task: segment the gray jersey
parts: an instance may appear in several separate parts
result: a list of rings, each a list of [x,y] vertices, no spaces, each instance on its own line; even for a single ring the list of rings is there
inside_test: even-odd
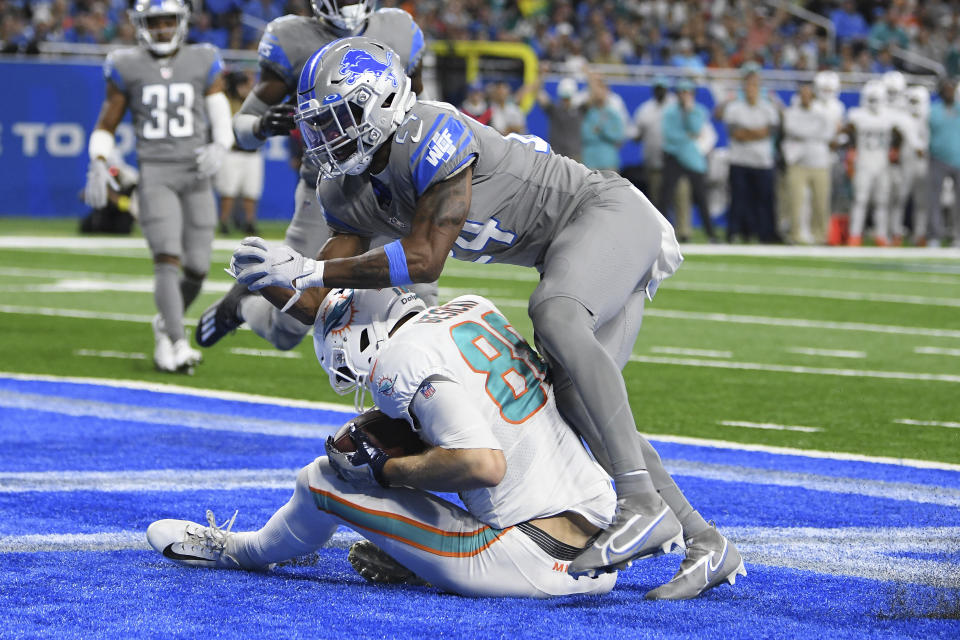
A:
[[[104,67],[105,78],[125,95],[137,136],[137,153],[139,161],[194,162],[197,148],[209,142],[209,125],[204,98],[206,93],[223,69],[223,63],[219,51],[210,44],[184,45],[172,56],[159,58],[139,46],[115,50],[108,55]]]
[[[393,137],[387,170],[374,178],[349,176],[321,182],[317,189],[329,224],[335,230],[363,235],[383,234],[401,238],[409,233],[417,201],[428,188],[473,164],[471,205],[467,220],[453,248],[452,258],[477,262],[500,262],[525,266],[539,266],[546,248],[582,205],[610,187],[630,185],[617,175],[592,171],[573,160],[550,152],[549,144],[534,136],[503,136],[444,103],[422,101],[415,104]]]
[[[290,94],[295,94],[300,74],[307,60],[318,50],[330,42],[343,37],[321,21],[311,17],[288,15],[276,19],[269,23],[260,42],[258,50],[260,66],[271,71],[283,79]],[[382,42],[395,51],[405,63],[406,73],[411,74],[420,62],[424,48],[424,38],[421,30],[405,10],[384,8],[373,13],[368,20],[364,30],[357,34]],[[301,167],[301,176],[310,186],[317,183],[318,170],[305,160]]]

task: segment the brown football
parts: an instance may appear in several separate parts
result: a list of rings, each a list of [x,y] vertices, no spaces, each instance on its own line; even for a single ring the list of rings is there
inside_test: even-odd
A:
[[[416,454],[425,450],[427,446],[412,429],[408,422],[402,419],[394,419],[374,408],[359,415],[342,426],[334,436],[334,448],[343,453],[355,452],[355,446],[349,435],[349,429],[351,425],[355,425],[369,437],[372,444],[383,450],[386,454],[392,457],[400,457]]]

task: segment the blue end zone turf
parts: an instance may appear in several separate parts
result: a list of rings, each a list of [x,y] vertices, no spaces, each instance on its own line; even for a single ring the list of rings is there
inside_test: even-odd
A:
[[[664,637],[960,638],[960,621],[925,617],[960,608],[960,472],[664,443],[656,445],[694,505],[739,544],[750,575],[688,602],[646,602],[642,594],[669,579],[682,559],[675,554],[643,561],[621,574],[614,592],[602,597],[573,597],[544,601],[465,599],[427,588],[371,586],[353,572],[347,561],[343,538],[296,565],[280,567],[268,574],[185,569],[171,564],[147,548],[144,531],[151,521],[169,516],[200,521],[209,507],[222,522],[239,509],[235,530],[259,528],[290,496],[296,470],[323,452],[322,438],[351,414],[94,385],[0,379],[0,567],[0,627],[3,637],[124,636],[463,638],[502,637],[595,638]]]

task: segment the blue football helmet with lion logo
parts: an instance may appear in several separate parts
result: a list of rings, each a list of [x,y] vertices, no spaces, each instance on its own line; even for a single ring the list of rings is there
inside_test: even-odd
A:
[[[318,360],[329,376],[331,386],[340,396],[355,392],[355,407],[361,412],[365,387],[378,382],[369,380],[378,352],[388,339],[395,325],[406,316],[419,313],[428,307],[413,291],[399,287],[376,290],[370,289],[332,289],[322,303],[314,325],[314,346]]]
[[[296,121],[302,134],[306,158],[319,168],[323,178],[332,178],[343,174],[358,175],[367,169],[376,151],[397,129],[416,100],[416,94],[411,91],[411,83],[397,54],[381,43],[362,37],[351,37],[335,41],[325,46],[308,59],[299,78]]]

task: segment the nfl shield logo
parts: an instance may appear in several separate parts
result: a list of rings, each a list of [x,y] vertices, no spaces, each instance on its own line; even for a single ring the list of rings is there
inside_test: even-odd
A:
[[[172,74],[172,70],[168,67],[161,67],[160,72],[162,78],[167,80],[171,78]]]

